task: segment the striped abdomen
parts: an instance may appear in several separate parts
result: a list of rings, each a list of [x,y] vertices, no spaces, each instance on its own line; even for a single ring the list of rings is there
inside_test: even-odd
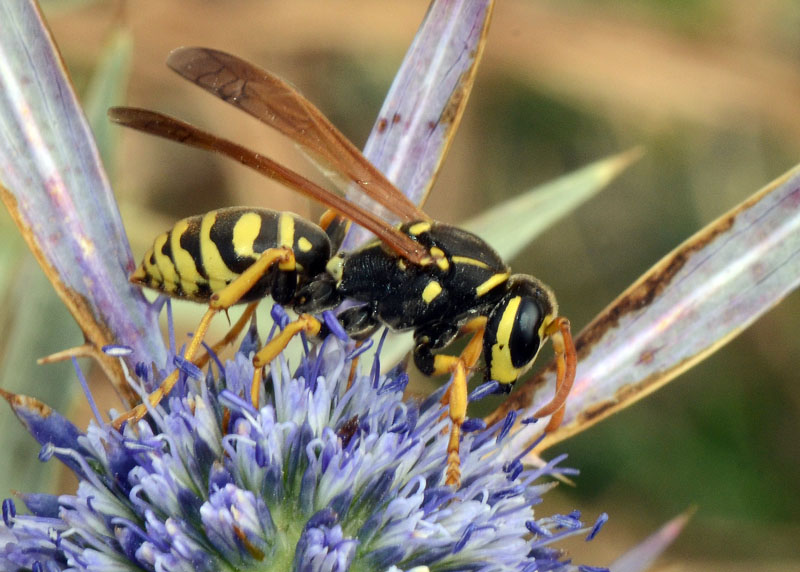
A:
[[[221,290],[255,261],[262,252],[271,248],[286,246],[294,251],[300,280],[313,277],[323,271],[330,256],[330,244],[327,236],[321,228],[293,213],[243,207],[232,207],[213,211],[181,220],[170,230],[157,237],[138,268],[131,276],[132,282],[156,289],[172,296],[206,302],[212,294]],[[269,294],[266,277],[250,290],[240,301],[244,302],[260,298]]]

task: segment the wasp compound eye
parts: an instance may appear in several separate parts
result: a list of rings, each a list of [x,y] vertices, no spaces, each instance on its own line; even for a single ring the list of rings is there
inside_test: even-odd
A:
[[[515,368],[523,368],[533,361],[538,352],[541,343],[539,332],[543,317],[542,313],[537,302],[530,298],[522,297],[515,315],[509,340],[509,347],[511,362]]]

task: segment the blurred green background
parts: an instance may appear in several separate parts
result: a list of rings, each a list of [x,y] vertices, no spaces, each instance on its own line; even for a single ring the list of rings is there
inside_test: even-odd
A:
[[[562,310],[578,331],[622,290],[681,241],[800,161],[800,4],[796,0],[568,1],[502,0],[496,7],[484,59],[462,124],[425,210],[437,219],[456,223],[499,201],[600,158],[642,144],[647,155],[604,191],[512,262],[516,271],[535,274],[555,288]],[[675,514],[694,504],[699,508],[688,528],[658,565],[661,570],[797,570],[800,562],[800,394],[800,296],[795,294],[715,355],[642,402],[547,453],[569,452],[569,464],[582,470],[575,489],[564,486],[546,496],[543,512],[581,508],[589,520],[606,510],[612,518],[595,542],[569,544],[575,561],[605,565]],[[313,174],[291,144],[177,77],[162,64],[169,50],[180,45],[205,45],[228,50],[282,75],[301,89],[358,145],[363,144],[395,72],[425,12],[428,2],[297,0],[293,2],[180,0],[47,2],[50,24],[79,90],[84,93],[101,52],[119,28],[127,29],[134,43],[127,103],[175,114],[269,154],[304,173]],[[319,208],[235,164],[166,142],[126,133],[115,153],[113,178],[135,254],[139,258],[155,235],[183,216],[231,204],[259,205],[317,216]],[[2,385],[47,399],[76,384],[69,367],[45,366],[20,371],[16,355],[38,355],[80,343],[75,326],[46,305],[49,289],[18,288],[42,280],[23,247],[15,251],[5,239],[3,324],[49,324],[50,337],[16,350],[9,335],[0,345]],[[184,331],[192,329],[203,309],[186,304],[179,308]],[[3,216],[3,236],[14,234]]]

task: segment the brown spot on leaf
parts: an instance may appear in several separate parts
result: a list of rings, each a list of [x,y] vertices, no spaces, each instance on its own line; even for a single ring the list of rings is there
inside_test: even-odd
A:
[[[657,350],[653,349],[649,349],[642,352],[637,360],[637,364],[643,365],[644,364],[650,364],[654,360]]]
[[[579,423],[591,423],[593,420],[604,417],[605,413],[613,410],[616,404],[616,400],[607,400],[605,401],[593,404],[581,413]]]
[[[461,75],[458,86],[453,91],[451,96],[441,114],[439,120],[440,124],[457,124],[461,116],[473,83],[474,74],[472,74],[472,67]]]

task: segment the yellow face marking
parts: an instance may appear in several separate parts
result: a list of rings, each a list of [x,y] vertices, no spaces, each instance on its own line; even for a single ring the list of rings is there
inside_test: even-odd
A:
[[[257,213],[251,212],[244,214],[236,221],[232,235],[234,250],[238,256],[256,258],[260,253],[254,252],[254,243],[258,236],[261,230],[262,219]]]
[[[442,291],[440,283],[435,280],[431,280],[424,289],[422,293],[422,298],[426,304],[430,304]]]
[[[472,258],[464,256],[452,256],[451,259],[454,263],[459,264],[467,264],[476,266],[484,269],[489,268],[487,264],[479,260]]]
[[[510,276],[510,272],[501,273],[495,274],[478,286],[476,288],[476,293],[479,298],[497,286],[508,280]]]
[[[177,286],[179,279],[178,275],[172,260],[162,252],[163,247],[167,241],[168,237],[168,233],[163,233],[155,239],[153,248],[157,267],[160,272],[162,285],[165,291],[173,293],[177,291]]]
[[[189,226],[188,219],[183,219],[174,226],[171,233],[170,244],[172,251],[172,259],[175,265],[176,270],[180,276],[181,286],[185,293],[190,296],[194,294],[199,288],[199,283],[205,283],[206,281],[197,270],[195,261],[193,255],[181,247],[180,240],[182,235],[188,230]]]
[[[217,213],[213,211],[206,214],[201,221],[200,238],[200,246],[202,263],[208,277],[210,289],[214,292],[221,290],[230,281],[239,275],[230,270],[222,258],[215,244],[211,239],[210,234],[211,229],[216,219]]]
[[[308,239],[304,237],[300,237],[298,240],[298,248],[303,252],[309,252],[313,247],[312,243]]]
[[[491,378],[501,383],[510,383],[516,380],[520,374],[519,370],[512,365],[509,343],[510,338],[521,299],[518,295],[510,301],[503,313],[498,326],[496,340],[491,349],[491,369],[490,374]]]
[[[431,228],[431,223],[427,222],[419,222],[409,227],[408,231],[411,236],[416,236],[425,232],[429,231]]]
[[[402,270],[404,270],[408,267],[403,259],[398,259],[397,262],[398,267]]]
[[[449,262],[446,257],[444,251],[437,247],[433,247],[430,249],[430,253],[433,257],[437,265],[441,270],[446,272],[450,266]]]

